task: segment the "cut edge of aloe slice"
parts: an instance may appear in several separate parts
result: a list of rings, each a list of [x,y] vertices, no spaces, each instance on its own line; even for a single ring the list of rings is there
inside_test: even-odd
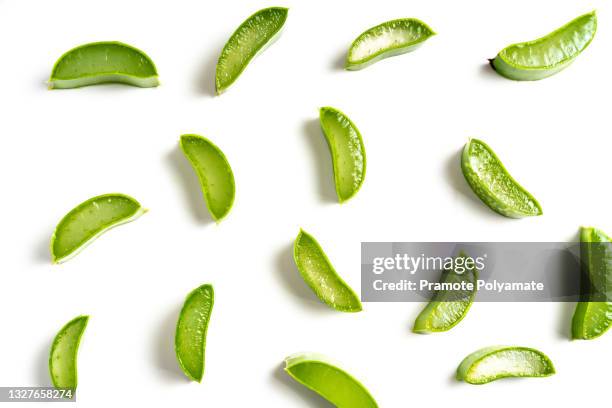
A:
[[[345,60],[345,70],[361,70],[383,59],[399,55],[413,51],[422,45],[426,41],[433,36],[437,34],[431,27],[422,21],[416,18],[401,18],[384,22],[368,29],[359,34],[351,44]],[[359,59],[352,59],[353,51],[356,45],[365,40],[370,33],[375,30],[389,25],[395,23],[409,22],[417,24],[428,32],[417,40],[409,42],[400,42],[394,45],[386,47],[366,57]]]
[[[334,172],[334,184],[339,203],[342,204],[353,198],[360,190],[365,180],[367,169],[367,157],[365,147],[361,133],[358,128],[350,118],[343,112],[336,108],[329,106],[324,106],[319,109],[319,120],[321,128],[332,157],[332,164]],[[336,136],[331,132],[327,126],[325,115],[330,113],[345,120],[356,135],[359,145],[359,151],[362,157],[361,169],[357,184],[353,183],[351,194],[345,196],[341,190],[342,181],[340,177],[340,158],[334,143]]]
[[[293,249],[293,255],[294,261],[301,276],[317,297],[321,301],[328,306],[334,309],[342,312],[355,313],[362,311],[362,305],[360,299],[352,288],[337,272],[318,241],[300,227],[300,231],[294,242]],[[350,305],[346,307],[329,300],[322,294],[319,286],[319,282],[313,282],[310,276],[306,274],[302,271],[300,254],[298,252],[300,241],[304,236],[312,241],[321,257],[330,269],[329,271],[338,282],[345,289],[347,294],[351,297]]]
[[[495,58],[489,59],[489,62],[492,68],[503,77],[513,80],[526,81],[540,80],[551,76],[559,72],[571,64],[590,44],[594,39],[597,29],[597,21],[596,10],[586,13],[575,18],[560,27],[541,37],[530,41],[515,43],[507,46],[498,53]],[[577,51],[574,55],[554,64],[536,67],[517,64],[509,59],[507,55],[507,50],[519,46],[530,46],[547,40],[551,37],[563,31],[580,19],[588,16],[593,16],[594,28],[592,36],[586,43],[582,49]]]
[[[475,138],[470,138],[464,147],[461,157],[461,166],[464,177],[473,191],[480,200],[491,209],[501,215],[511,218],[521,218],[531,216],[538,216],[543,215],[543,210],[537,199],[519,183],[513,178],[495,152],[490,146],[483,141]],[[530,213],[513,208],[505,203],[499,203],[499,199],[489,186],[482,182],[476,172],[472,168],[470,161],[470,148],[473,143],[477,143],[490,154],[503,172],[503,176],[516,186],[519,191],[524,195],[526,199],[531,200],[536,210],[535,212]]]
[[[84,201],[69,211],[60,221],[57,225],[52,235],[49,246],[53,265],[54,264],[60,264],[72,259],[79,254],[98,238],[106,232],[118,226],[130,223],[149,211],[147,208],[143,208],[141,204],[135,199],[129,195],[118,193],[109,193],[96,196]],[[67,255],[62,257],[57,257],[54,252],[54,243],[56,239],[57,230],[66,218],[86,204],[94,200],[109,197],[119,197],[126,198],[138,204],[138,210],[131,216],[121,220],[102,229],[82,244]]]
[[[54,64],[49,80],[47,82],[48,89],[70,89],[92,85],[107,83],[122,83],[138,87],[145,88],[156,87],[160,85],[157,69],[152,59],[143,51],[135,47],[125,43],[117,41],[99,41],[80,45],[73,48],[63,53]],[[86,75],[77,78],[69,79],[64,79],[54,78],[57,68],[64,58],[74,51],[91,46],[103,45],[108,44],[121,46],[142,56],[149,62],[155,74],[150,76],[142,77],[121,72],[107,73],[100,75],[96,74]]]
[[[215,92],[217,96],[221,95],[231,87],[238,79],[253,60],[262,53],[279,38],[284,28],[284,26],[288,17],[289,8],[274,6],[272,7],[266,7],[255,12],[245,19],[234,31],[224,46],[217,61],[215,73]],[[248,22],[259,14],[271,10],[276,10],[284,12],[283,20],[279,27],[275,30],[269,38],[246,59],[238,73],[227,83],[224,86],[220,84],[218,77],[219,64],[223,57],[225,51],[231,44],[233,39]]]
[[[519,346],[490,346],[476,351],[465,357],[458,367],[456,373],[456,380],[463,381],[475,385],[480,385],[504,378],[535,378],[548,377],[556,373],[554,366],[549,357],[539,350],[527,347]],[[501,357],[497,357],[498,361],[494,361],[492,367],[488,367],[490,371],[486,373],[476,373],[480,364],[490,357],[505,352],[518,352],[526,355],[520,362],[524,363],[523,367],[519,367],[519,361],[514,357],[509,369],[505,371],[501,366],[508,358],[500,361]],[[532,371],[527,371],[532,367],[524,367],[533,362],[535,355],[542,367],[534,367]],[[528,353],[532,357],[526,357]]]
[[[53,386],[58,389],[75,390],[78,384],[78,367],[77,363],[79,346],[83,335],[87,326],[89,319],[89,315],[81,315],[74,318],[67,323],[59,330],[54,339],[50,349],[48,365],[49,367],[49,373]],[[74,387],[67,388],[63,387],[57,383],[57,379],[53,372],[54,363],[53,361],[54,353],[59,343],[63,338],[62,336],[71,325],[80,323],[82,326],[77,336],[73,352],[69,357],[74,364],[74,374],[75,382]]]

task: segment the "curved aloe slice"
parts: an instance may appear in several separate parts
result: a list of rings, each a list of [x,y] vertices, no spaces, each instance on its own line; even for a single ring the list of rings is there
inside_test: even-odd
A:
[[[207,331],[214,302],[214,294],[213,287],[209,284],[204,284],[191,292],[186,298],[177,323],[175,338],[175,352],[180,366],[187,377],[200,383],[204,374],[205,360],[205,351]]]
[[[72,88],[105,83],[122,83],[139,87],[155,87],[159,85],[157,70],[153,62],[144,52],[129,45],[118,42],[96,42],[79,46],[70,50],[61,56],[54,66],[48,84],[50,89]]]
[[[119,225],[127,223],[136,219],[146,212],[136,200],[126,195],[113,193],[90,198],[73,209],[59,222],[51,239],[50,248],[53,263],[62,263],[74,257],[99,236],[108,230]]]
[[[314,353],[298,353],[285,359],[285,371],[295,380],[320,395],[338,408],[373,408],[378,407],[377,403],[364,386],[357,380],[349,374],[332,363],[327,357]]]
[[[546,355],[539,351],[531,348],[510,346],[494,346],[481,349],[469,355],[462,361],[457,370],[456,378],[472,384],[483,384],[503,378],[512,377],[545,377],[553,375],[555,371],[554,367],[550,359]]]
[[[323,302],[334,309],[345,312],[358,312],[362,310],[362,306],[358,297],[346,282],[338,275],[318,242],[310,235],[301,229],[294,243],[294,260],[299,271],[305,281],[319,298]]]
[[[354,124],[345,114],[334,108],[330,107],[324,107],[320,109],[320,123],[331,153],[333,163],[335,182],[335,186],[338,197],[340,203],[347,201],[357,193],[363,184],[366,172],[366,158],[365,149],[360,132]]]
[[[351,45],[347,54],[346,65],[346,70],[360,70],[382,59],[406,53],[414,50],[420,46],[425,41],[436,34],[431,28],[420,20],[412,18],[405,18],[386,22],[371,28],[367,30],[358,36]]]
[[[591,42],[595,35],[597,27],[597,18],[594,11],[577,18],[549,34],[536,40],[522,43],[513,44],[503,49],[491,62],[492,67],[501,75],[509,79],[525,81],[543,79],[553,75],[570,65],[575,59]]]
[[[595,228],[583,227],[580,234],[581,240],[581,254],[583,282],[583,292],[581,301],[577,303],[572,323],[572,338],[577,339],[594,339],[604,334],[612,324],[612,276],[612,240],[603,232]]]
[[[77,387],[77,358],[80,341],[88,322],[89,316],[79,316],[69,322],[59,331],[54,340],[51,347],[49,361],[49,370],[52,383],[56,388],[75,391]]]
[[[456,290],[458,291],[445,290],[437,291],[432,299],[416,319],[413,329],[414,333],[427,333],[448,331],[455,326],[464,318],[471,306],[476,292],[476,282],[478,278],[478,274],[476,268],[467,268],[462,272],[448,269],[443,271],[440,281],[444,283],[455,283],[460,284],[464,282],[472,284],[472,290]],[[460,253],[458,258],[467,258],[466,254]]]
[[[236,30],[225,45],[218,60],[216,70],[216,94],[221,94],[235,82],[255,56],[262,52],[277,39],[287,18],[288,8],[272,7],[260,10],[245,20]]]
[[[235,183],[233,173],[228,161],[222,151],[209,140],[201,136],[192,134],[181,135],[180,144],[181,148],[185,155],[192,165],[200,181],[203,195],[208,209],[214,220],[219,222],[228,214],[232,207],[235,196]]]
[[[489,207],[500,214],[512,218],[520,218],[528,216],[537,216],[542,214],[542,209],[536,199],[513,179],[490,147],[485,143],[476,139],[472,139],[464,146],[461,162],[462,171],[466,180],[476,195]]]

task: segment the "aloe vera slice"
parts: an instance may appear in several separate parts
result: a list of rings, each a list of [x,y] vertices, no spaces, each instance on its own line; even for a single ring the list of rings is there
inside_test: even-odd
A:
[[[62,263],[74,257],[98,237],[109,229],[135,220],[147,211],[133,198],[124,194],[111,193],[90,198],[77,206],[64,216],[57,226],[51,238],[50,249],[53,263]]]
[[[436,292],[432,299],[419,315],[414,323],[413,332],[418,333],[428,333],[448,331],[455,326],[465,317],[471,306],[476,293],[476,282],[478,278],[478,274],[476,268],[467,268],[461,272],[450,269],[444,270],[439,282],[462,284],[463,282],[472,284],[472,290],[457,290],[453,291],[441,290]],[[466,254],[460,253],[458,258],[467,258]]]
[[[293,253],[295,262],[298,269],[304,280],[322,302],[337,310],[344,312],[358,312],[362,310],[362,306],[358,297],[351,288],[337,273],[321,247],[314,237],[301,229],[295,241]]]
[[[348,52],[345,66],[347,70],[360,70],[382,59],[402,54],[413,51],[436,33],[427,24],[415,18],[403,18],[382,23],[365,31],[356,38],[351,45]]]
[[[364,182],[366,171],[366,156],[365,149],[361,135],[359,131],[352,121],[343,112],[331,107],[322,107],[320,110],[320,121],[321,127],[329,147],[333,163],[335,187],[339,201],[341,204],[354,196],[359,190]]]
[[[223,152],[214,144],[209,140],[201,136],[193,134],[181,135],[180,144],[182,151],[193,167],[199,179],[203,195],[208,209],[213,219],[219,222],[227,215],[232,208],[235,196],[235,182],[232,170]]]
[[[545,36],[535,40],[511,45],[503,49],[491,62],[492,67],[501,75],[510,79],[524,81],[540,80],[556,74],[571,64],[588,46],[594,38],[597,28],[597,19],[595,11],[576,18],[565,25]]]
[[[338,408],[374,408],[378,407],[377,403],[364,386],[356,379],[330,361],[327,357],[314,353],[298,353],[285,359],[285,371],[295,380],[320,395]]]
[[[234,83],[246,68],[253,58],[262,52],[277,39],[288,16],[288,9],[280,7],[270,7],[258,11],[245,20],[235,31],[225,45],[218,60],[216,70],[216,94],[221,94]]]
[[[181,368],[187,377],[194,381],[201,382],[204,374],[205,360],[205,352],[207,332],[208,327],[214,302],[214,293],[212,285],[208,284],[204,284],[191,292],[186,298],[177,323],[175,338],[175,350],[178,362]]]
[[[95,42],[82,45],[72,49],[61,56],[54,66],[48,83],[49,89],[59,89],[74,88],[103,83],[121,83],[141,87],[155,87],[159,85],[157,70],[152,60],[142,51],[129,45],[119,42]]]
[[[520,218],[530,216],[537,216],[542,214],[541,206],[535,198],[512,178],[491,148],[481,140],[471,138],[464,148],[461,160],[461,167],[466,180],[474,192],[486,205],[499,214],[512,218]]]
[[[545,377],[553,375],[555,371],[554,367],[550,359],[543,353],[532,348],[511,346],[492,346],[476,351],[465,358],[460,364],[457,370],[456,378],[471,384],[483,384],[503,378],[512,377]]]
[[[57,334],[52,344],[49,359],[49,371],[52,383],[58,389],[70,390],[74,391],[77,387],[77,358],[80,341],[88,322],[89,316],[78,316],[66,324]]]
[[[596,338],[604,334],[612,324],[612,301],[607,301],[612,299],[612,239],[600,230],[589,227],[582,227],[580,232],[581,244],[581,255],[583,282],[583,292],[581,301],[577,303],[572,322],[572,338],[577,339],[587,340]]]

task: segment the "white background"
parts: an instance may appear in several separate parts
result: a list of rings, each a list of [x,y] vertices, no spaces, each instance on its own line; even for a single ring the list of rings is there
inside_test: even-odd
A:
[[[592,225],[612,233],[610,174],[610,121],[612,5],[604,0],[426,1],[253,1],[227,2],[197,1],[108,0],[103,2],[0,0],[0,144],[0,245],[2,249],[0,386],[48,385],[47,356],[51,340],[62,325],[78,314],[92,315],[79,351],[79,405],[90,407],[124,406],[287,407],[327,406],[323,400],[290,381],[280,369],[284,357],[300,350],[329,354],[366,385],[383,408],[449,404],[474,407],[563,406],[606,403],[612,334],[589,342],[567,340],[573,304],[475,304],[464,321],[448,333],[425,336],[410,333],[421,304],[365,304],[362,314],[343,314],[323,307],[300,279],[291,259],[290,247],[301,226],[318,238],[344,279],[359,289],[360,241],[562,241],[576,239],[579,225]],[[145,50],[157,64],[162,85],[154,90],[112,85],[62,91],[47,91],[45,82],[57,57],[75,45],[99,40],[121,40]],[[594,42],[572,66],[552,78],[532,83],[504,80],[486,66],[487,59],[509,43],[535,38],[594,8],[598,8],[600,27]],[[118,191],[135,197],[151,211],[135,222],[109,232],[68,263],[54,267],[49,261],[48,242],[56,223],[68,210],[90,196]],[[515,177],[540,200],[544,216],[514,221],[491,212],[474,197],[460,174],[458,153],[469,137],[480,137],[492,146]],[[251,65],[225,95],[212,97],[215,61],[227,37],[251,13],[270,4],[291,7],[283,36]],[[360,193],[346,205],[336,204],[329,153],[317,124],[317,108],[328,104],[346,112],[361,129],[368,154],[367,177]],[[477,387],[453,381],[454,369],[466,354],[491,344],[516,344],[540,348],[553,359],[559,374],[547,379],[508,380]],[[204,134],[222,147],[233,167],[237,185],[236,204],[226,220],[216,226],[207,215],[195,175],[176,147],[180,133]],[[340,65],[353,38],[370,26],[398,17],[418,17],[439,33],[416,52],[386,60],[359,72],[344,72]],[[186,293],[206,281],[215,285],[216,299],[207,341],[204,383],[188,383],[175,364],[173,339],[176,317]]]

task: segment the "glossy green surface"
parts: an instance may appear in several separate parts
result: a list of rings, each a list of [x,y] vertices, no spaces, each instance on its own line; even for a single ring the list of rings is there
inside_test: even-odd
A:
[[[536,40],[522,43],[513,44],[503,49],[491,62],[492,67],[501,75],[510,79],[523,81],[538,80],[551,76],[567,67],[590,44],[594,37],[597,29],[597,19],[595,11],[577,18],[549,34]]]
[[[288,8],[272,7],[260,10],[245,20],[235,31],[225,45],[218,60],[216,70],[216,94],[221,94],[235,82],[255,56],[267,48],[279,35],[288,15]]]
[[[318,242],[310,235],[301,229],[294,243],[293,253],[295,262],[298,269],[304,280],[319,298],[322,302],[335,309],[344,312],[358,312],[362,310],[362,306],[359,298],[347,283],[338,275]]]
[[[446,291],[442,290],[435,293],[432,299],[419,315],[414,323],[413,332],[418,333],[428,333],[448,331],[455,326],[465,317],[473,302],[474,297],[476,293],[476,282],[478,278],[478,274],[476,268],[468,268],[460,273],[453,270],[444,270],[439,282],[454,283],[460,284],[464,282],[473,284],[473,290],[468,290]],[[458,257],[465,258],[466,254],[460,253]]]
[[[604,334],[612,324],[612,302],[606,300],[612,299],[612,240],[602,231],[594,228],[582,227],[580,232],[581,242],[581,260],[583,293],[576,307],[572,322],[572,339],[594,339]]]
[[[285,371],[298,382],[315,392],[339,408],[373,408],[378,407],[377,403],[364,386],[357,380],[349,374],[329,361],[329,359],[321,355],[313,353],[301,353],[288,357],[285,361]]]
[[[235,182],[232,170],[225,156],[221,150],[209,140],[201,136],[192,134],[181,135],[180,144],[181,148],[185,155],[192,165],[199,179],[206,204],[209,211],[214,220],[219,222],[228,214],[232,207],[235,196]]]
[[[467,356],[460,364],[457,370],[456,378],[471,384],[483,384],[503,378],[512,377],[545,377],[553,375],[555,371],[554,367],[550,359],[543,353],[532,348],[511,346],[494,346],[481,349]]]
[[[433,30],[420,20],[412,18],[405,18],[386,22],[371,28],[367,30],[358,36],[351,45],[348,52],[345,66],[347,70],[357,70],[362,69],[380,60],[385,58],[402,54],[412,51],[419,47],[422,43],[435,34]]]
[[[361,135],[359,131],[352,121],[343,113],[336,109],[331,107],[324,107],[320,109],[320,121],[321,127],[329,147],[332,158],[333,164],[336,191],[340,203],[347,201],[355,195],[359,190],[364,182],[366,171],[366,156],[365,149]]]
[[[208,284],[204,284],[194,290],[187,296],[180,314],[177,324],[175,336],[175,352],[180,366],[187,377],[200,383],[204,375],[205,359],[205,352],[207,331],[214,302],[214,293],[212,285]]]
[[[103,83],[121,83],[141,87],[155,87],[159,85],[157,70],[153,62],[144,52],[126,44],[118,42],[97,42],[83,45],[70,50],[61,56],[53,68],[48,84],[50,89],[74,88]]]
[[[499,214],[512,218],[518,218],[542,215],[541,206],[533,196],[513,179],[490,147],[485,143],[477,139],[470,139],[464,148],[461,160],[461,167],[466,180],[476,195],[488,206]]]
[[[93,197],[80,204],[69,212],[58,224],[51,239],[50,248],[53,263],[62,263],[75,256],[96,238],[109,229],[134,220],[146,212],[136,200],[126,195],[113,193]]]
[[[76,390],[77,386],[77,358],[80,341],[88,322],[89,316],[79,316],[67,323],[57,334],[52,344],[49,359],[49,371],[52,383],[57,389]]]

